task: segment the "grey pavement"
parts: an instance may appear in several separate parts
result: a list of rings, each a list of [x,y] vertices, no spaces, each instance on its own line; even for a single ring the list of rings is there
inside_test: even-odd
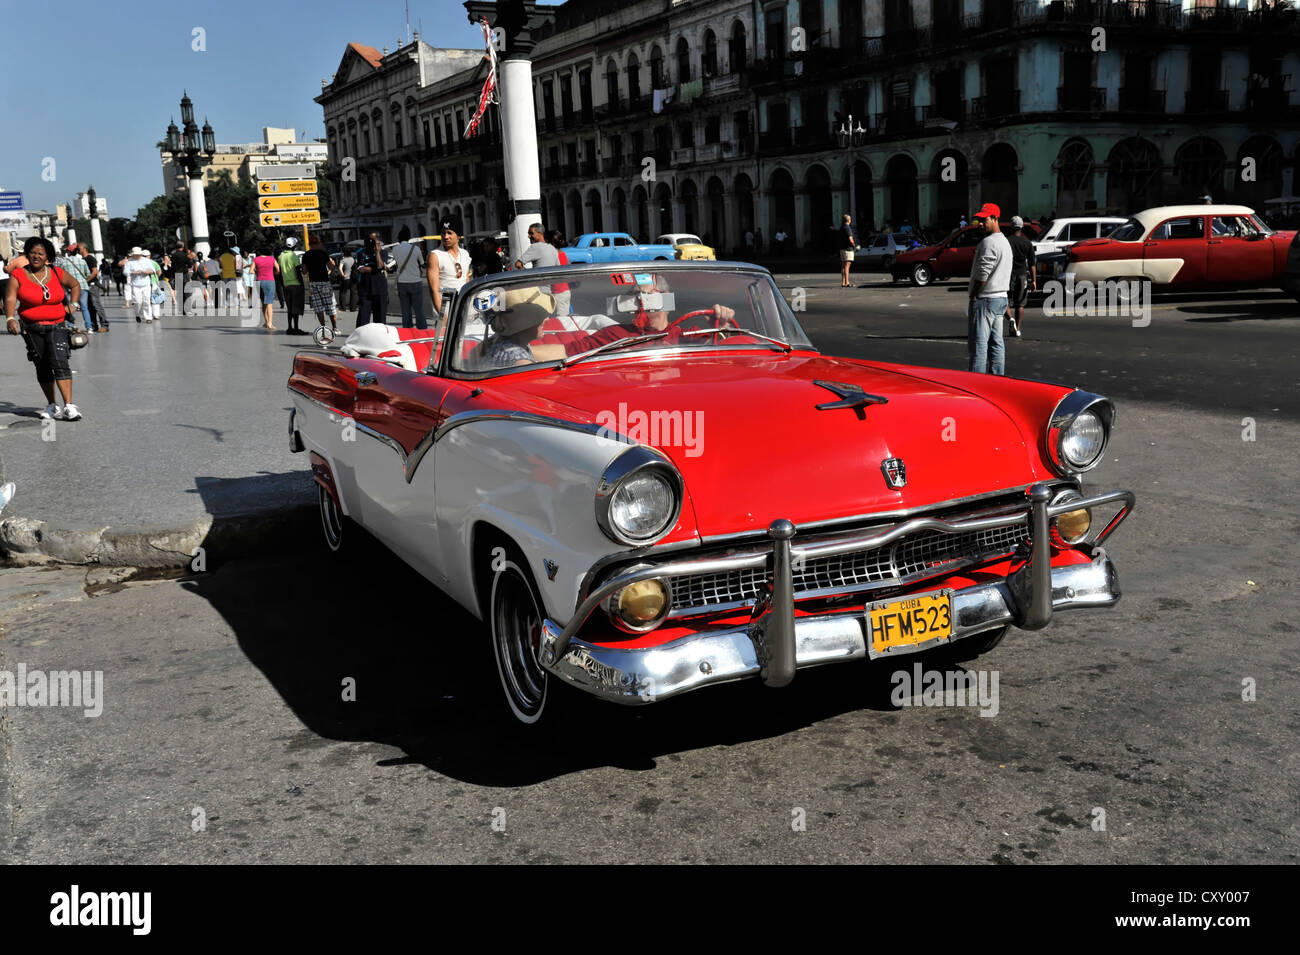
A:
[[[314,502],[304,461],[287,450],[286,425],[289,403],[285,389],[295,350],[311,344],[311,338],[284,335],[285,314],[276,308],[277,333],[241,327],[239,316],[167,317],[148,325],[134,322],[115,295],[108,297],[111,333],[94,335],[88,347],[73,352],[73,399],[85,417],[77,422],[44,422],[36,415],[45,404],[19,337],[0,337],[0,374],[5,398],[0,403],[0,477],[16,483],[18,491],[0,521],[0,545],[14,553],[140,565],[172,564],[206,538],[252,514],[284,515]]]
[[[1017,632],[967,668],[999,674],[999,710],[986,718],[975,707],[896,706],[890,698],[896,661],[804,670],[782,691],[750,682],[715,688],[642,709],[575,698],[553,727],[532,733],[508,723],[482,627],[377,545],[350,564],[327,555],[315,527],[292,553],[237,561],[184,581],[115,581],[107,568],[27,568],[0,573],[0,670],[98,670],[103,672],[103,715],[66,708],[12,707],[0,712],[0,860],[22,863],[687,862],[1297,863],[1300,829],[1295,810],[1300,657],[1295,610],[1297,504],[1291,491],[1300,425],[1275,421],[1247,446],[1232,415],[1125,402],[1114,443],[1090,486],[1128,486],[1138,493],[1137,509],[1106,546],[1121,574],[1125,598],[1112,610],[1060,615],[1045,632]],[[360,569],[403,601],[339,600],[338,580]],[[342,699],[346,678],[355,679],[355,701]],[[1243,700],[1244,680],[1254,681],[1255,701]]]

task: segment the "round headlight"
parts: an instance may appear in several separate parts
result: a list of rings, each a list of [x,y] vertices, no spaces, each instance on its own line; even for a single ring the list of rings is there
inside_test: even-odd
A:
[[[673,517],[675,510],[675,497],[672,486],[665,476],[655,471],[646,470],[633,475],[621,483],[610,499],[609,518],[614,528],[622,535],[633,540],[646,540],[654,537],[666,529],[667,522]]]
[[[603,602],[613,624],[626,632],[644,632],[655,628],[665,619],[671,607],[670,592],[667,584],[663,579],[654,578],[632,584],[613,594]]]
[[[1099,415],[1092,411],[1085,411],[1080,414],[1062,431],[1060,439],[1060,452],[1065,463],[1076,468],[1088,468],[1095,462],[1104,450],[1106,442],[1106,429]]]

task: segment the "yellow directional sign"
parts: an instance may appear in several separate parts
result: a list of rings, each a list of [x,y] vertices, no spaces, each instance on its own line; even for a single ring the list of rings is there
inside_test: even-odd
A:
[[[289,211],[274,213],[260,213],[260,226],[265,227],[271,226],[316,224],[321,221],[319,211]]]
[[[259,211],[314,209],[319,207],[319,202],[317,196],[291,195],[265,196],[258,199]]]
[[[258,182],[259,195],[289,194],[288,193],[317,194],[317,184],[315,180],[272,180]]]

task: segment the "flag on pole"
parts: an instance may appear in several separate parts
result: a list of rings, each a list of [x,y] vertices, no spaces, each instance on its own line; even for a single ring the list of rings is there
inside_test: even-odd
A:
[[[485,17],[481,18],[479,23],[484,35],[486,48],[486,58],[488,62],[488,73],[481,91],[477,108],[467,125],[463,138],[470,138],[479,132],[481,120],[490,104],[499,103],[497,92],[498,70],[496,54],[492,41],[491,29]]]

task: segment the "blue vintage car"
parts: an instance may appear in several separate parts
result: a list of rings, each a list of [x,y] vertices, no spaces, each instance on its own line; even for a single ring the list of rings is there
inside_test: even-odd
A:
[[[630,234],[622,232],[598,232],[579,236],[572,245],[562,250],[571,264],[661,260],[672,260],[676,258],[676,250],[672,244],[638,244]]]

